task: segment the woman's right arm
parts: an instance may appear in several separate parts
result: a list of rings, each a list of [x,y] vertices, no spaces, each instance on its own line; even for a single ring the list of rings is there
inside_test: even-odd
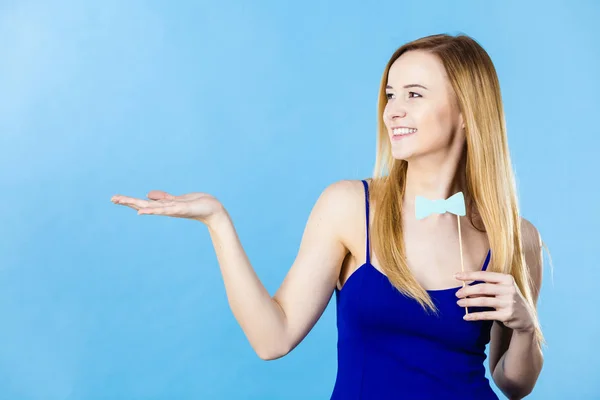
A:
[[[221,271],[230,308],[256,353],[261,359],[270,360],[284,356],[297,346],[312,328],[324,311],[333,293],[339,276],[342,263],[348,251],[340,235],[348,218],[349,198],[356,190],[351,181],[339,181],[327,187],[321,194],[311,212],[305,228],[297,257],[276,294],[271,296],[257,276],[243,248],[231,219],[224,208],[213,216],[207,224]]]

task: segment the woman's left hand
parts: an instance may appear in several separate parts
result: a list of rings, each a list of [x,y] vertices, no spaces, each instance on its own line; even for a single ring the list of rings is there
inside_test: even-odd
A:
[[[495,320],[500,322],[510,329],[521,332],[531,332],[534,328],[534,314],[523,296],[512,275],[487,271],[476,271],[455,274],[456,279],[464,281],[480,281],[484,282],[466,286],[455,292],[458,299],[458,305],[464,307],[485,307],[494,308],[494,311],[475,312],[466,314],[464,319],[469,321],[480,320]],[[466,296],[479,296],[471,298]]]

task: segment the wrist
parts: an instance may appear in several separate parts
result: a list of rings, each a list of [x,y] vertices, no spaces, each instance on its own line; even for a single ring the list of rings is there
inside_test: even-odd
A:
[[[514,335],[526,337],[528,336],[533,338],[533,337],[535,334],[535,330],[533,326],[532,326],[521,329],[515,329],[513,332]]]
[[[214,231],[219,230],[223,226],[230,224],[231,220],[229,215],[225,208],[222,207],[208,218],[204,221],[207,226],[209,230]]]

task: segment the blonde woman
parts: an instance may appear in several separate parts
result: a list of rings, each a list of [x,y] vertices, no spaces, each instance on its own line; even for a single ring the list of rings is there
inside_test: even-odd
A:
[[[489,368],[496,385],[512,400],[531,393],[543,365],[541,346],[544,341],[537,318],[536,305],[542,278],[542,241],[535,227],[520,216],[508,147],[499,83],[492,61],[482,47],[468,36],[433,35],[405,44],[393,54],[383,73],[379,95],[378,146],[374,177],[366,181],[337,181],[326,188],[316,202],[307,222],[297,258],[274,296],[269,294],[252,268],[225,207],[211,194],[197,193],[176,196],[160,191],[149,192],[147,200],[117,195],[111,201],[137,209],[139,214],[161,215],[199,220],[208,227],[220,266],[231,310],[258,356],[266,360],[278,359],[292,351],[314,326],[334,293],[336,297],[338,337],[338,372],[331,399],[498,399],[485,376],[485,346],[489,343]],[[415,198],[446,199],[459,192],[464,194],[467,215],[460,217],[451,213],[432,214],[422,220],[415,217]],[[464,267],[463,276],[454,276]]]

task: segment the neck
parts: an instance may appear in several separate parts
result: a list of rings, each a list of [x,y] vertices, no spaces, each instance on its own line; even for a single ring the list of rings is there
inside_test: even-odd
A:
[[[432,158],[426,159],[409,160],[407,170],[405,191],[403,209],[414,211],[415,196],[422,196],[432,200],[445,199],[460,191],[464,191],[463,179],[459,175],[465,171],[459,171],[460,164],[460,160],[453,157],[448,157],[441,160]]]

